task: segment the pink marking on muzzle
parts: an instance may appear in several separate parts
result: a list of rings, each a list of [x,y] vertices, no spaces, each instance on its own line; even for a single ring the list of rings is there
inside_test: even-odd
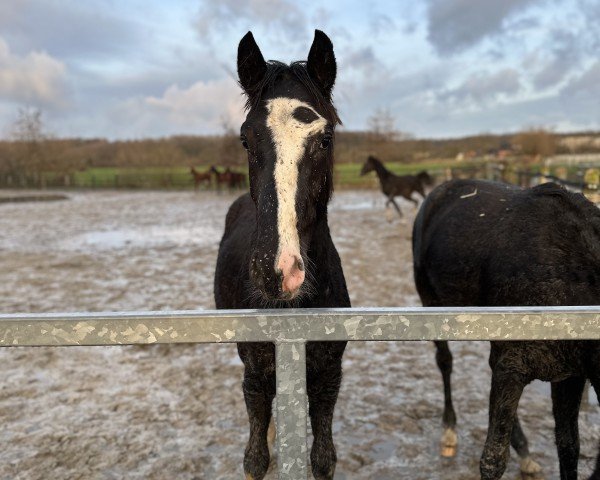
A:
[[[277,264],[277,269],[281,271],[283,276],[282,285],[282,291],[288,293],[295,293],[303,283],[305,278],[304,264],[300,255],[289,250],[283,250],[280,255]]]

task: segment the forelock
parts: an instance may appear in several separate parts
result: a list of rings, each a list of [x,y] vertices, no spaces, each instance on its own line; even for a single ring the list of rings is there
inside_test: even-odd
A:
[[[315,103],[324,114],[325,118],[333,125],[342,123],[332,102],[330,96],[325,96],[310,76],[307,70],[305,61],[298,61],[288,65],[281,62],[271,60],[267,64],[267,70],[262,80],[255,85],[251,90],[246,92],[247,98],[245,105],[246,110],[257,108],[262,101],[269,93],[273,91],[281,79],[287,74],[298,80],[307,90]]]

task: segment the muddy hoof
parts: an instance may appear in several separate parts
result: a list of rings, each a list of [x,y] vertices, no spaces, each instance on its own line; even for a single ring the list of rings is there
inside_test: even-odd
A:
[[[457,435],[455,431],[450,428],[446,428],[442,436],[441,443],[441,455],[447,458],[455,456],[457,451]]]
[[[330,471],[324,474],[320,474],[313,472],[314,478],[316,480],[331,480],[334,478],[335,470],[335,466],[330,469]]]
[[[533,479],[538,480],[542,480],[541,472],[542,470],[540,465],[536,461],[532,460],[530,456],[520,459],[520,468],[523,480],[531,480]]]

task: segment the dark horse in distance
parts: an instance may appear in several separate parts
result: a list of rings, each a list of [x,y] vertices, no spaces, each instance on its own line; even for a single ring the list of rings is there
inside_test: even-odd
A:
[[[413,239],[414,273],[418,291],[424,306],[568,306],[600,304],[600,210],[581,195],[572,193],[555,184],[549,183],[525,190],[510,185],[474,180],[457,180],[443,184],[432,191],[421,207],[414,224]],[[481,479],[496,480],[503,475],[509,455],[509,441],[525,461],[528,457],[528,447],[517,417],[517,407],[524,387],[534,379],[551,382],[553,410],[561,480],[576,480],[579,448],[577,419],[585,380],[589,378],[596,392],[600,395],[600,341],[565,340],[561,341],[491,341],[490,364],[492,371],[488,433],[480,464]],[[444,421],[448,428],[454,429],[455,418],[449,395],[452,358],[445,342],[438,342],[438,362],[443,373],[446,398]],[[593,479],[600,479],[600,470],[597,465]]]
[[[248,153],[250,193],[239,197],[229,209],[219,250],[214,284],[216,305],[220,309],[312,307],[350,307],[350,302],[339,257],[330,235],[327,216],[328,204],[332,191],[334,129],[339,119],[330,98],[336,75],[336,64],[331,40],[322,32],[317,30],[306,62],[295,62],[289,65],[273,61],[266,63],[250,31],[241,41],[238,50],[238,72],[240,83],[247,97],[247,117],[241,128],[241,143]],[[332,417],[342,378],[342,357],[346,342],[307,342],[307,388],[309,411],[314,439],[310,457],[314,478],[324,480],[333,479],[336,462],[336,453],[332,436]],[[275,390],[275,351],[273,343],[240,343],[237,349],[245,367],[243,389],[250,425],[250,434],[244,457],[244,469],[247,479],[264,479],[269,463],[267,436]]]
[[[401,196],[412,202],[417,206],[418,202],[411,196],[413,192],[417,192],[425,199],[424,185],[431,185],[433,181],[430,175],[426,171],[422,171],[415,176],[411,175],[407,175],[399,176],[386,169],[382,162],[373,156],[369,156],[362,167],[360,174],[362,176],[374,170],[379,178],[382,193],[387,197],[386,208],[391,202],[400,216],[402,216],[402,212],[393,197]]]

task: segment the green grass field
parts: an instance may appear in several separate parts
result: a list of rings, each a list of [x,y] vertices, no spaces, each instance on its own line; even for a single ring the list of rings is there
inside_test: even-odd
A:
[[[90,168],[70,175],[69,185],[78,188],[120,188],[143,189],[180,189],[193,188],[193,180],[188,167],[152,167],[122,168],[114,167]],[[376,175],[373,173],[360,177],[361,164],[340,163],[335,166],[335,183],[338,188],[360,188],[375,187],[377,183]],[[422,170],[426,170],[434,174],[439,174],[448,168],[472,168],[476,163],[458,162],[451,160],[437,160],[415,164],[389,163],[385,166],[398,175],[414,174]],[[54,173],[47,173],[47,186],[64,182],[63,178]],[[208,166],[197,165],[196,169],[201,172],[207,171]],[[233,171],[244,172],[244,167],[234,167]]]
[[[129,168],[106,167],[104,168],[91,168],[74,174],[72,181],[73,186],[81,188],[154,188],[158,189],[169,188],[185,188],[193,186],[192,176],[189,171],[189,167],[178,167],[174,168],[166,167],[151,167]]]

